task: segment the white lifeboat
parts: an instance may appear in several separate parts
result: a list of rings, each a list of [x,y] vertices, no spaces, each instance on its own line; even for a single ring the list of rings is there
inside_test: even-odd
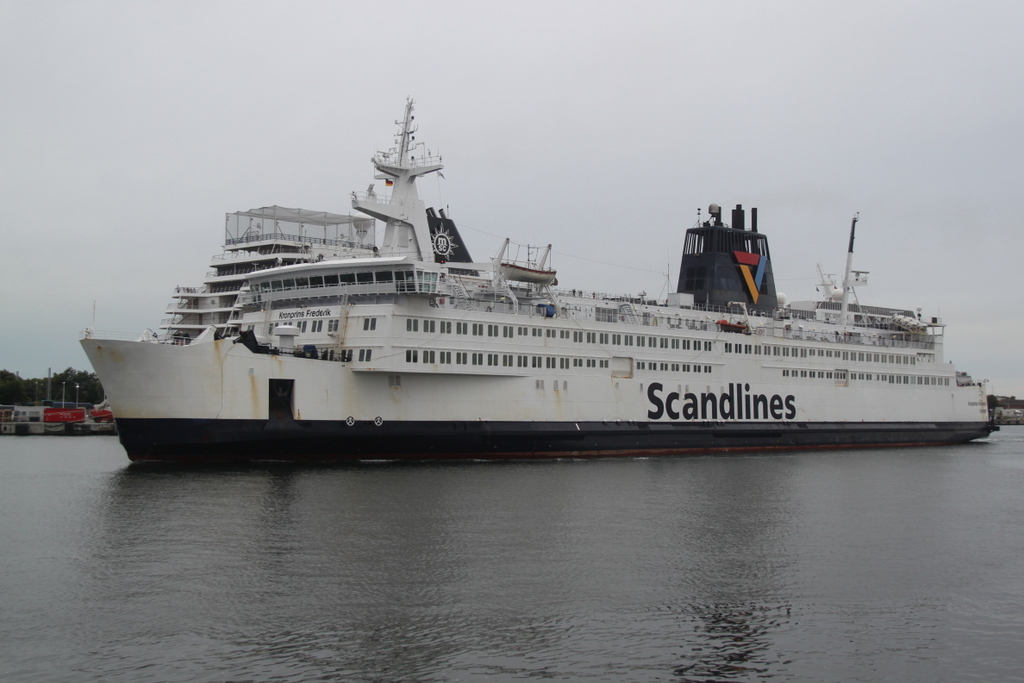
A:
[[[896,314],[891,316],[892,323],[898,327],[909,332],[917,334],[924,334],[927,330],[927,325],[919,320],[915,318],[908,316]]]
[[[531,268],[517,264],[504,262],[500,264],[501,275],[505,280],[542,285],[549,285],[555,282],[556,274],[556,270],[546,270]]]

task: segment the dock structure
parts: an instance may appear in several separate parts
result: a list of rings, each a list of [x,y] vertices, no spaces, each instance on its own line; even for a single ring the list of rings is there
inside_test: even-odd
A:
[[[62,404],[45,406],[0,406],[0,435],[16,435],[20,436],[35,435],[117,435],[116,425],[110,411],[102,407],[98,408],[89,404]]]

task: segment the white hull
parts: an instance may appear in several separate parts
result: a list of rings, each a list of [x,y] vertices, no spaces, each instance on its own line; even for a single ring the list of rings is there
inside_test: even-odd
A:
[[[244,345],[225,340],[183,346],[85,338],[82,344],[105,385],[117,418],[268,419],[269,379],[293,379],[296,420],[370,420],[555,421],[670,421],[668,413],[654,420],[647,413],[656,408],[649,395],[651,383],[660,383],[662,401],[669,393],[726,395],[730,384],[743,386],[745,396],[792,396],[795,413],[786,419],[803,422],[987,421],[985,398],[982,386],[958,386],[951,365],[935,363],[909,365],[871,362],[841,362],[815,355],[814,359],[724,353],[725,343],[796,349],[845,348],[908,358],[916,355],[904,348],[814,343],[766,336],[708,332],[682,334],[662,329],[631,330],[616,324],[568,325],[556,319],[532,317],[528,327],[559,332],[630,333],[700,342],[702,351],[682,352],[657,349],[629,356],[624,348],[590,345],[555,336],[481,339],[406,333],[410,308],[377,306],[361,313],[379,320],[374,332],[354,331],[346,341],[351,346],[373,349],[372,361],[348,363],[250,352]],[[471,354],[523,356],[570,360],[568,368],[549,369],[424,363],[419,360],[426,350]],[[469,316],[454,309],[447,314],[428,308],[414,319],[523,327],[520,315]],[[572,365],[575,360],[618,361],[623,370]],[[647,368],[664,363],[692,367],[688,372]],[[859,377],[842,382],[834,378],[840,370]],[[799,374],[812,371],[833,376],[810,379]],[[417,349],[417,362],[406,362],[406,350]],[[742,420],[775,421],[770,415]],[[698,420],[723,419],[703,413]]]

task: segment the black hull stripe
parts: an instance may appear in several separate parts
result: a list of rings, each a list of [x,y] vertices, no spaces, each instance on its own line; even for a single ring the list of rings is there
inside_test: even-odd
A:
[[[350,461],[376,459],[511,459],[565,457],[624,457],[833,448],[858,448],[958,444],[986,436],[997,428],[985,422],[955,423],[725,423],[577,422],[385,422],[378,426],[372,422],[301,421],[152,419],[117,419],[121,442],[132,461],[164,461],[197,464],[267,460],[300,461]]]

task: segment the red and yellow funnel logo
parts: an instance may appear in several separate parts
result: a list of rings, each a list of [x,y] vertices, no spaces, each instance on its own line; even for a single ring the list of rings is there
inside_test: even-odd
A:
[[[766,257],[756,254],[738,251],[734,251],[733,254],[742,274],[753,303],[757,303],[759,296],[759,290],[763,280],[767,261]]]

